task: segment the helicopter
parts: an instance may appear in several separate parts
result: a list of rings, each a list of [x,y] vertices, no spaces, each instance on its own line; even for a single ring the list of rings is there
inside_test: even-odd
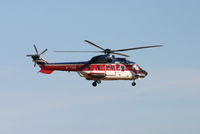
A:
[[[39,73],[50,74],[55,71],[61,71],[76,72],[78,73],[80,77],[84,77],[87,80],[91,80],[93,81],[92,85],[95,87],[99,84],[100,84],[102,80],[128,80],[133,81],[131,86],[135,86],[136,84],[135,80],[138,79],[144,78],[148,75],[147,71],[143,70],[139,65],[132,61],[130,61],[126,58],[123,58],[115,57],[115,55],[119,55],[124,57],[128,57],[130,56],[122,53],[121,52],[133,50],[134,50],[157,47],[162,47],[162,45],[145,46],[132,48],[113,50],[109,49],[105,49],[88,40],[85,40],[87,43],[101,50],[99,51],[54,51],[56,52],[77,53],[103,53],[105,54],[95,56],[91,58],[91,59],[87,61],[77,62],[71,62],[53,63],[49,63],[48,61],[41,57],[41,55],[45,53],[48,49],[46,49],[40,53],[39,53],[37,48],[35,44],[33,45],[36,52],[36,54],[29,54],[25,56],[30,57],[31,57],[34,63],[35,68],[37,64],[41,69]]]

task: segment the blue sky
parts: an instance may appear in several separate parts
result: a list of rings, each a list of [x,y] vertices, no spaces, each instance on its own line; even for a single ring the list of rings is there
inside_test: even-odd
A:
[[[186,134],[191,133],[196,134],[200,134],[200,90],[200,65],[199,60],[200,38],[200,20],[199,16],[200,10],[200,2],[196,0],[170,0],[166,1],[160,0],[130,0],[122,1],[114,0],[107,1],[103,0],[99,1],[84,0],[66,1],[62,0],[58,1],[20,0],[16,1],[8,0],[6,1],[0,1],[0,41],[2,62],[0,64],[0,79],[1,83],[0,98],[0,133],[7,134],[34,134],[36,133],[41,134],[45,133],[52,134],[64,134],[68,133],[75,134],[130,134],[134,133],[141,134],[168,134],[179,133]],[[46,75],[38,73],[39,67],[34,68],[30,58],[25,57],[25,55],[34,53],[33,45],[35,42],[40,52],[48,47],[49,51],[42,56],[50,62],[71,61],[84,61],[89,59],[96,54],[68,54],[54,53],[53,50],[98,50],[83,41],[86,39],[96,43],[105,48],[117,49],[141,46],[163,44],[164,48],[157,48],[127,52],[131,60],[135,61],[144,69],[148,71],[149,75],[145,79],[136,81],[138,86],[131,87],[131,81],[124,81],[102,82],[102,84],[95,88],[91,87],[91,82],[79,77],[76,73],[70,72],[55,72],[51,75]]]

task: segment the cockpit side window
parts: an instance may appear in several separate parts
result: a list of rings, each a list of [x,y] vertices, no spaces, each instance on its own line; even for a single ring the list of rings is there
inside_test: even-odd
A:
[[[139,71],[139,68],[137,64],[133,64],[132,68],[137,71],[138,69]]]

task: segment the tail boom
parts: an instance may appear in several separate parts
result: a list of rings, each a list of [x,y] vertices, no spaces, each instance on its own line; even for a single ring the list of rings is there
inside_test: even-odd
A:
[[[72,63],[51,63],[37,64],[39,65],[41,69],[40,71],[41,73],[50,74],[54,71],[80,71],[82,66],[86,63],[79,63],[81,62],[77,63],[78,62],[74,63],[74,62]]]

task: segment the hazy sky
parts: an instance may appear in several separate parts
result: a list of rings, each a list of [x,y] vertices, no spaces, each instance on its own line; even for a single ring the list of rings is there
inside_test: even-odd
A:
[[[0,91],[0,134],[62,134],[131,134],[135,133],[140,134],[200,134],[200,64],[199,60],[200,56],[199,49],[200,51],[200,2],[196,0],[128,0],[121,1],[117,0],[103,0],[99,1],[85,0],[75,0],[71,1],[65,0],[0,0],[0,44],[1,48],[0,77],[1,84]],[[103,82],[95,88],[91,85],[92,81],[87,81],[76,74],[72,72],[55,72],[50,75],[40,74],[38,67],[34,68],[30,58],[25,57],[25,55],[34,53],[33,45],[35,42],[40,52],[48,47],[49,51],[42,56],[50,62],[84,61],[89,59],[96,54],[74,54],[54,53],[53,50],[99,50],[84,42],[85,38],[105,48],[119,49],[147,45],[156,45],[163,44],[164,48],[157,48],[127,52],[126,54],[131,55],[130,60],[135,61],[150,74],[144,79],[136,81],[138,86],[131,87],[131,81],[119,81]]]

